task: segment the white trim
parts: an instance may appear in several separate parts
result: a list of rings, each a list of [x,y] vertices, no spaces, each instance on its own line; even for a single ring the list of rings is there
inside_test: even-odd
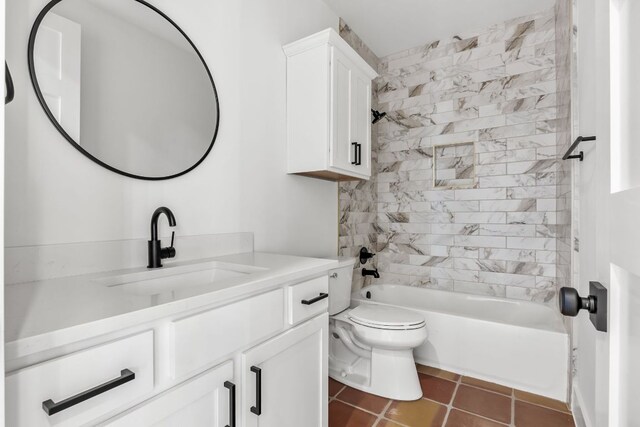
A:
[[[331,27],[297,41],[284,45],[282,49],[287,57],[290,57],[311,49],[328,44],[335,46],[351,61],[370,79],[378,78],[378,73]]]
[[[595,425],[590,419],[587,412],[582,411],[582,408],[585,407],[584,400],[580,391],[579,384],[578,382],[574,380],[572,393],[573,397],[571,401],[571,408],[574,418],[577,427],[595,427]]]

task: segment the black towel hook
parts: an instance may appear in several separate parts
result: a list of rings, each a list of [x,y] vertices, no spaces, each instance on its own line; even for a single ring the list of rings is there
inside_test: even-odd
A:
[[[596,136],[592,136],[586,137],[578,136],[569,148],[565,154],[562,158],[563,160],[572,159],[578,159],[583,162],[584,156],[583,150],[577,155],[571,155],[571,154],[581,142],[586,141],[592,141],[596,140]]]

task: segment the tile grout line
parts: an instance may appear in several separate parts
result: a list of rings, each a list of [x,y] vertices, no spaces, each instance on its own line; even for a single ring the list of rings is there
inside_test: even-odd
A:
[[[341,400],[337,398],[336,398],[332,400],[334,400],[352,407],[359,410],[375,416],[377,417],[381,414],[378,414],[372,411],[358,406],[349,402]],[[394,401],[390,399],[390,403]],[[385,411],[386,409],[386,404],[385,406]]]
[[[482,415],[471,412],[467,410],[463,409],[453,406],[454,401],[461,384],[462,385],[468,386],[468,384],[462,382],[462,374],[456,382],[456,386],[453,393],[449,404],[443,406],[447,406],[447,412],[444,420],[442,425],[445,426],[451,412],[454,408],[458,411],[496,423],[506,426],[507,425],[495,420]],[[441,402],[437,402],[427,398],[423,398],[423,400],[427,400],[441,404]],[[473,387],[481,390],[485,390],[475,387]],[[501,395],[506,397],[506,395],[502,394]],[[500,394],[499,392],[494,394]]]
[[[445,417],[443,421],[442,426],[446,426],[446,424],[448,421],[449,416],[453,407],[453,403],[454,401],[462,380],[462,375],[459,375],[459,377],[455,384],[454,390],[449,403],[447,406],[447,411],[445,415]]]
[[[373,427],[375,427],[379,425],[381,420],[383,420],[385,415],[387,411],[393,403],[394,401],[393,399],[389,399],[389,401],[385,406],[382,411],[378,416],[377,420],[376,421],[373,425]]]
[[[515,393],[516,389],[510,387],[511,391],[509,395],[492,390],[478,386],[462,382],[462,385],[483,391],[484,391],[506,397],[511,397],[515,401],[520,401],[527,404],[561,413],[573,415],[570,410],[565,411],[554,408],[541,404],[522,399],[516,398]],[[545,397],[544,395],[540,397]],[[563,403],[565,402],[557,401]],[[554,399],[548,398],[552,400]]]
[[[486,417],[486,416],[453,406],[454,401],[457,393],[461,385],[469,386],[469,384],[462,382],[463,375],[458,374],[459,376],[458,380],[455,381],[456,385],[449,404],[444,404],[440,402],[424,397],[421,399],[439,404],[445,406],[447,410],[442,426],[445,426],[452,409],[456,409],[457,410],[473,416],[481,418],[492,422],[511,427],[511,424],[505,424],[501,422],[491,418]],[[488,391],[499,396],[508,397],[507,395],[489,390],[486,390],[482,388],[471,386],[472,388],[483,391]],[[448,378],[436,377],[450,382],[454,382]],[[511,389],[512,396],[515,390]],[[421,374],[430,375],[423,373]]]
[[[372,427],[377,425],[378,422],[383,419],[391,421],[403,427],[411,427],[394,420],[385,417],[386,412],[393,403],[398,401],[392,399],[388,399],[389,401],[385,406],[381,413],[377,414],[367,409],[360,407],[348,402],[341,400],[337,398],[332,399],[366,413],[376,416],[376,422]]]
[[[511,396],[511,424],[510,424],[512,427],[515,426],[515,389],[512,389]]]
[[[501,393],[499,392],[478,386],[462,382],[461,385],[462,385],[473,388],[479,390],[484,391],[506,397],[510,397],[513,393],[513,389],[512,388],[510,394]]]
[[[463,383],[462,380],[463,376],[461,374],[459,378],[456,382],[456,387],[452,396],[450,403],[446,405],[447,409],[447,413],[443,422],[443,426],[445,426],[451,411],[453,409],[469,414],[473,416],[481,418],[492,422],[511,427],[511,425],[504,424],[497,420],[486,417],[486,416],[453,406],[454,401],[457,393],[461,385],[469,386],[469,384]],[[484,391],[490,391],[478,387],[472,387],[472,388]],[[507,395],[491,391],[493,393],[506,397]],[[427,400],[435,402],[440,403],[427,398],[423,398],[423,400]],[[514,393],[512,388],[512,395]],[[452,382],[454,381],[448,380]],[[512,415],[513,418],[513,412]]]
[[[343,385],[341,389],[334,394],[333,396],[329,396],[329,398],[328,403],[332,402],[332,401],[337,399],[338,394],[339,394],[348,386],[344,385]]]

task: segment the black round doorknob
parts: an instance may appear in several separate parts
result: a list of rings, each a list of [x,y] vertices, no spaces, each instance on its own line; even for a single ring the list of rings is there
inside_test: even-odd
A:
[[[559,308],[561,313],[566,316],[576,317],[580,310],[584,309],[591,313],[596,313],[596,300],[594,296],[589,296],[585,298],[579,296],[578,292],[576,289],[568,287],[563,287],[560,289],[559,300]]]

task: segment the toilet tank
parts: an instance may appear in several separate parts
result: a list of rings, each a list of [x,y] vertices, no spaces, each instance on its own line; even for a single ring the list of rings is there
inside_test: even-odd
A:
[[[340,263],[339,267],[329,271],[329,315],[334,315],[350,307],[350,301],[352,284],[353,270],[356,259],[354,258],[349,258],[342,257],[337,258]]]

